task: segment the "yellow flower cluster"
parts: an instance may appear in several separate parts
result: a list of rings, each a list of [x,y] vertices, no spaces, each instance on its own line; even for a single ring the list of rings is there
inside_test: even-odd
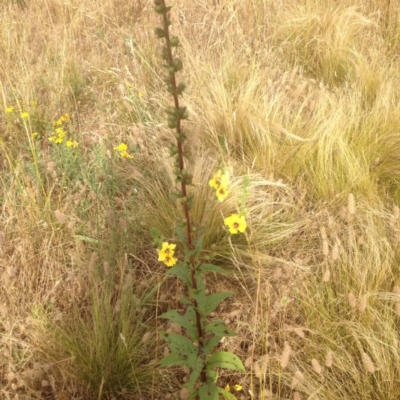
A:
[[[227,172],[223,173],[220,169],[217,172],[209,182],[209,185],[215,189],[216,189],[216,195],[219,201],[221,202],[226,198],[228,194],[229,176]],[[225,218],[224,223],[228,227],[230,234],[236,234],[239,232],[244,232],[247,226],[247,224],[244,215],[233,214],[229,217]]]
[[[70,118],[69,114],[67,113],[63,115],[56,121],[53,121],[52,126],[53,124],[53,127],[59,126],[59,127],[68,122],[69,122]]]
[[[114,147],[113,149],[118,152],[121,157],[124,158],[132,159],[133,157],[128,151],[128,147],[125,143],[121,143],[120,145]]]
[[[49,141],[57,144],[61,144],[63,141],[66,135],[66,133],[63,129],[62,127],[55,129],[55,135],[53,135],[49,137]]]
[[[167,242],[163,242],[161,250],[158,250],[159,256],[158,260],[164,262],[164,263],[167,267],[171,267],[176,264],[177,260],[174,256],[174,252],[176,247],[176,244],[171,244]]]
[[[65,138],[67,134],[62,126],[66,124],[70,121],[70,117],[67,113],[63,115],[56,121],[52,122],[53,127],[57,127],[53,133],[53,135],[49,137],[48,141],[55,143],[55,144],[59,144],[63,143]],[[66,140],[66,146],[72,148],[77,148],[79,144],[78,142],[74,140],[70,139]]]
[[[216,191],[216,195],[219,201],[221,202],[226,198],[228,194],[229,176],[227,172],[223,173],[221,172],[223,171],[219,170],[218,171],[214,176],[209,182],[209,185],[215,189]]]
[[[6,112],[7,114],[11,114],[11,113],[15,112],[15,108],[12,106],[10,106],[6,108]]]
[[[243,387],[241,385],[237,384],[235,385],[234,386],[234,390],[237,391],[242,391],[243,389]],[[228,383],[225,388],[226,391],[230,392],[230,386]]]

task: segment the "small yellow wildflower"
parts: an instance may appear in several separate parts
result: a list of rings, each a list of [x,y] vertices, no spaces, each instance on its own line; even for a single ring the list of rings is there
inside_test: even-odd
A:
[[[218,188],[216,192],[217,197],[220,202],[224,202],[222,201],[227,197],[228,193],[228,190],[226,186],[221,184]]]
[[[60,139],[64,139],[66,135],[66,132],[61,128],[57,128],[56,131],[56,133]]]
[[[158,250],[159,254],[159,256],[158,260],[164,262],[165,266],[171,267],[176,264],[177,260],[177,259],[173,257],[176,246],[176,244],[171,244],[167,242],[163,242],[161,250]]]
[[[54,136],[51,136],[47,139],[51,142],[55,142],[57,138],[57,137],[53,135]]]
[[[133,156],[126,151],[122,151],[121,153],[120,151],[120,156],[123,158],[133,159]]]
[[[61,144],[63,142],[63,138],[59,137],[57,137],[54,142],[57,144]]]
[[[229,227],[228,228],[230,233],[232,234],[236,234],[239,232],[244,232],[247,226],[247,224],[244,216],[240,216],[237,214],[232,214],[231,216],[224,219],[224,224]]]
[[[163,242],[161,250],[159,250],[159,256],[158,260],[160,261],[164,261],[167,256],[172,256],[174,255],[174,251],[176,247],[176,244],[171,244],[167,242]]]
[[[132,159],[134,157],[127,151],[128,147],[125,143],[121,143],[120,145],[113,148],[114,150],[119,152],[121,157],[124,158]]]
[[[225,390],[229,392],[230,392],[230,386],[228,383],[225,387]]]
[[[139,91],[138,93],[138,97],[141,97],[139,98],[143,97],[144,93],[143,95],[143,92]]]
[[[66,143],[67,147],[77,148],[79,144],[77,141],[73,141],[69,140]]]
[[[164,261],[163,261],[166,266],[168,267],[172,267],[173,266],[177,263],[177,259],[171,256],[172,257],[167,256],[169,257],[166,257]]]
[[[218,190],[219,186],[221,185],[228,186],[229,184],[229,177],[228,173],[222,173],[221,169],[220,171],[219,169],[218,171],[214,176],[209,182],[209,185],[215,189]]]
[[[125,143],[121,143],[120,145],[113,148],[115,151],[124,152],[122,151],[127,151],[128,147]]]
[[[32,135],[33,138],[36,138],[38,136],[38,132],[33,132]]]
[[[6,113],[13,113],[15,110],[13,106],[8,107],[6,109]]]
[[[21,114],[21,118],[28,118],[29,117],[29,113],[27,112],[22,112]]]
[[[242,391],[243,389],[243,387],[241,385],[237,384],[235,385],[234,386],[235,391]]]

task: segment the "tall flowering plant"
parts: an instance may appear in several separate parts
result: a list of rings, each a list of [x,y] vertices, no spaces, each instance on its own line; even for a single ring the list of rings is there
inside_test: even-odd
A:
[[[233,353],[215,350],[223,337],[235,336],[234,332],[230,330],[218,319],[210,320],[209,316],[223,300],[231,296],[231,291],[207,295],[203,275],[209,272],[226,273],[223,269],[216,265],[204,262],[202,255],[203,245],[203,235],[198,236],[190,218],[191,198],[186,187],[192,184],[192,175],[185,169],[184,157],[189,156],[185,151],[186,136],[182,128],[181,122],[188,118],[187,108],[180,105],[179,98],[185,88],[184,82],[177,83],[177,73],[182,70],[182,61],[174,56],[180,40],[176,37],[171,37],[169,32],[171,7],[167,7],[164,0],[155,0],[155,11],[162,16],[162,26],[155,29],[156,36],[166,42],[161,51],[167,73],[165,79],[167,90],[173,96],[174,105],[166,110],[168,117],[168,126],[175,131],[176,144],[170,146],[170,155],[175,158],[174,169],[178,189],[176,195],[183,207],[184,222],[177,230],[178,242],[183,249],[184,259],[180,260],[175,256],[176,244],[161,241],[157,259],[169,267],[166,274],[178,277],[188,288],[187,298],[181,298],[182,309],[169,311],[159,316],[185,328],[186,335],[175,333],[165,333],[161,335],[168,346],[171,353],[159,362],[162,367],[175,366],[184,366],[190,370],[189,380],[184,385],[189,393],[189,399],[198,400],[218,400],[220,394],[226,399],[236,399],[227,389],[218,386],[218,372],[214,369],[221,368],[244,371],[244,367],[240,359]],[[216,190],[216,196],[221,203],[228,195],[229,177],[227,172],[219,170],[208,184]],[[234,214],[224,220],[231,234],[242,232],[247,228],[244,215]]]

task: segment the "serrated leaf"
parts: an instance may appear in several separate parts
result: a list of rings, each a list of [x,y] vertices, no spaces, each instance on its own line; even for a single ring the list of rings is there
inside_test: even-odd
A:
[[[242,371],[240,372],[245,372],[244,366],[238,356],[232,353],[228,352],[217,352],[209,357],[206,363],[206,370],[210,370],[214,368],[221,368]]]
[[[196,326],[196,318],[195,311],[193,306],[188,306],[186,310],[180,310],[182,311],[175,310],[171,310],[159,316],[161,318],[167,319],[174,323],[178,324],[187,330],[189,335],[193,341],[198,341],[198,334]]]
[[[207,380],[206,382],[203,382],[199,388],[199,398],[202,400],[218,400],[219,396],[219,389],[217,385],[211,380]]]
[[[236,396],[235,396],[231,393],[224,389],[219,387],[218,389],[220,394],[222,395],[225,400],[237,400]]]
[[[222,301],[231,296],[235,293],[231,292],[223,292],[221,293],[217,293],[207,296],[205,302],[205,314],[208,315],[215,310]]]
[[[200,357],[196,357],[198,358],[195,361],[195,365],[191,367],[193,370],[189,376],[188,386],[190,390],[194,389],[195,384],[204,368],[205,363],[205,359]]]
[[[182,335],[175,333],[165,333],[160,336],[166,341],[171,352],[171,354],[164,359],[160,361],[160,366],[166,366],[165,359],[170,362],[171,360],[167,358],[174,354],[178,357],[171,357],[172,360],[180,360],[180,364],[173,364],[177,365],[188,366],[186,367],[191,368],[195,365],[198,354],[198,348],[187,338]]]
[[[224,274],[229,274],[229,271],[226,270],[216,265],[212,264],[202,264],[197,270],[197,272],[201,273],[208,272],[214,272]]]
[[[186,236],[184,232],[184,231],[181,226],[177,226],[175,230],[177,234],[179,240],[184,246],[186,243]],[[169,82],[167,83],[173,83],[171,82],[173,81]],[[168,79],[170,79],[169,77]]]
[[[200,275],[196,277],[197,287],[196,289],[192,288],[191,285],[187,285],[189,286],[189,297],[196,300],[197,304],[197,310],[203,318],[204,317],[206,316],[205,310],[206,302],[205,286],[203,277]]]
[[[204,337],[203,350],[205,355],[209,355],[213,350],[219,343],[223,337],[229,337],[236,336],[236,333],[225,326],[221,320],[214,320],[205,326],[204,333]]]
[[[194,255],[196,261],[200,256],[203,249],[203,245],[204,235],[202,235],[198,237],[195,244],[195,249]]]
[[[180,262],[179,261],[176,265],[166,271],[166,275],[174,275],[176,276],[184,282],[187,286],[191,286],[191,278],[190,269],[188,265],[184,263]]]
[[[159,365],[162,367],[175,366],[179,366],[186,365],[187,360],[186,359],[182,359],[181,355],[179,355],[175,353],[172,353],[170,354],[159,361]]]

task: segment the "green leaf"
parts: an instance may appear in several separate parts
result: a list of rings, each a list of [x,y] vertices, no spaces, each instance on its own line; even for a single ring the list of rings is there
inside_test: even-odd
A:
[[[221,293],[217,293],[207,296],[205,300],[205,314],[208,315],[215,310],[222,301],[231,296],[235,293],[231,292],[223,292]]]
[[[185,233],[182,227],[181,226],[177,226],[175,230],[177,234],[179,241],[185,246],[187,242]]]
[[[242,371],[240,372],[245,372],[244,366],[239,358],[235,354],[228,352],[217,352],[209,357],[206,363],[206,370],[210,370],[214,368],[221,368]]]
[[[209,355],[218,344],[223,337],[229,337],[236,336],[236,333],[225,326],[222,320],[214,320],[205,326],[204,333],[204,337],[205,339],[203,345],[203,351],[205,355]]]
[[[189,368],[193,368],[196,364],[196,360],[198,356],[198,348],[193,344],[191,340],[179,334],[173,333],[165,333],[160,335],[167,343],[170,350],[172,354],[169,355],[160,361],[161,366],[175,365],[179,365],[186,366]]]
[[[195,248],[194,257],[197,261],[200,256],[203,249],[203,245],[204,235],[200,235],[197,239],[195,244]]]
[[[218,389],[220,394],[222,395],[225,400],[237,400],[236,396],[235,396],[226,390],[222,388],[219,387]]]
[[[226,270],[216,265],[212,264],[202,264],[197,270],[198,273],[210,272],[214,272],[224,274],[229,274],[229,271]]]
[[[199,388],[199,398],[202,400],[218,400],[219,396],[219,389],[217,385],[211,380],[207,380],[206,382],[203,382]]]
[[[181,279],[188,287],[192,287],[191,278],[191,271],[189,267],[186,263],[178,262],[176,265],[166,271],[166,275],[174,275]]]
[[[203,318],[204,317],[206,316],[205,310],[206,302],[205,286],[204,281],[201,275],[200,275],[196,277],[197,285],[197,289],[195,289],[191,287],[189,287],[189,297],[197,301],[197,310]]]
[[[205,359],[200,357],[196,357],[198,358],[195,360],[195,364],[196,365],[192,366],[193,370],[190,375],[189,377],[188,386],[190,390],[193,390],[196,383],[200,375],[203,370],[205,363]]]
[[[185,365],[187,361],[186,359],[182,359],[181,355],[175,354],[177,353],[172,353],[162,359],[159,363],[161,367],[176,366],[180,366]]]
[[[184,310],[171,310],[161,315],[160,314],[160,318],[168,319],[174,323],[178,324],[187,330],[189,335],[193,341],[198,341],[198,334],[196,326],[196,318],[195,311],[193,306],[189,306]]]

